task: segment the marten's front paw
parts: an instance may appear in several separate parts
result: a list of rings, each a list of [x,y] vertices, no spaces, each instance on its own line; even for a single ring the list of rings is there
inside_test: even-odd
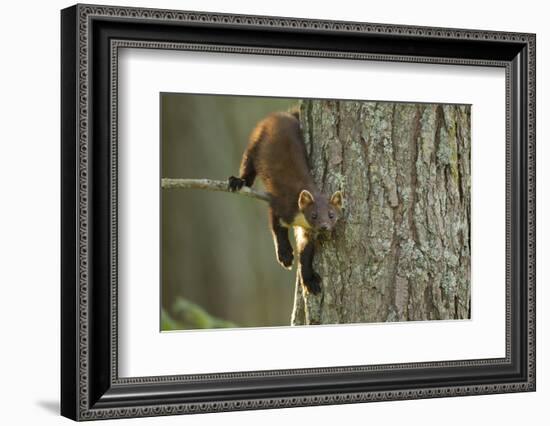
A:
[[[292,249],[281,249],[277,251],[277,257],[280,264],[284,267],[288,269],[291,269],[294,257],[293,254]]]
[[[303,285],[308,293],[315,295],[319,294],[321,290],[321,277],[315,272],[313,272],[312,275],[306,278],[302,276],[302,281]]]
[[[244,185],[245,184],[245,180],[234,176],[230,176],[228,179],[228,189],[233,192],[233,191],[237,191],[241,189]]]

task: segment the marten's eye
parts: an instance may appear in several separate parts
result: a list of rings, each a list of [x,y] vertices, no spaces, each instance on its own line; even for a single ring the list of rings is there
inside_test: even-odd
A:
[[[311,216],[313,220],[314,219],[317,219],[317,215],[318,216],[316,212],[313,212]]]
[[[329,218],[332,219],[334,218],[334,213],[330,212],[329,213]]]

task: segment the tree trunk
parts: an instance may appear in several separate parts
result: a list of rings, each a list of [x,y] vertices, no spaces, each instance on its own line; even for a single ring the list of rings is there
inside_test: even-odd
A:
[[[314,100],[302,102],[301,119],[312,172],[321,190],[328,194],[340,188],[344,194],[344,213],[331,239],[317,241],[314,265],[322,280],[322,292],[319,296],[305,295],[297,284],[292,319],[292,325],[451,319],[470,318],[470,106],[450,105]]]

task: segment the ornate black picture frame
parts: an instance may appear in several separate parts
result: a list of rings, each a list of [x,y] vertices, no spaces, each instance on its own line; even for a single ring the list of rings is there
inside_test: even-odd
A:
[[[84,420],[376,401],[528,391],[535,391],[535,34],[531,34],[251,16],[85,5],[77,5],[61,11],[62,96],[62,179],[61,388],[61,414],[75,420]],[[365,60],[504,67],[506,74],[506,204],[506,322],[506,354],[505,358],[402,364],[393,364],[174,376],[119,378],[117,360],[117,127],[117,56],[119,47],[172,49]]]

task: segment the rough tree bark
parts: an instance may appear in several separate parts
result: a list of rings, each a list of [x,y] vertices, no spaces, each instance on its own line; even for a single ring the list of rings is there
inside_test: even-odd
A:
[[[332,239],[317,242],[315,266],[323,281],[321,294],[317,296],[303,294],[301,286],[297,284],[292,319],[292,325],[470,318],[470,106],[448,105],[314,100],[302,102],[301,119],[312,172],[321,189],[327,193],[342,189],[344,193],[345,211]]]

